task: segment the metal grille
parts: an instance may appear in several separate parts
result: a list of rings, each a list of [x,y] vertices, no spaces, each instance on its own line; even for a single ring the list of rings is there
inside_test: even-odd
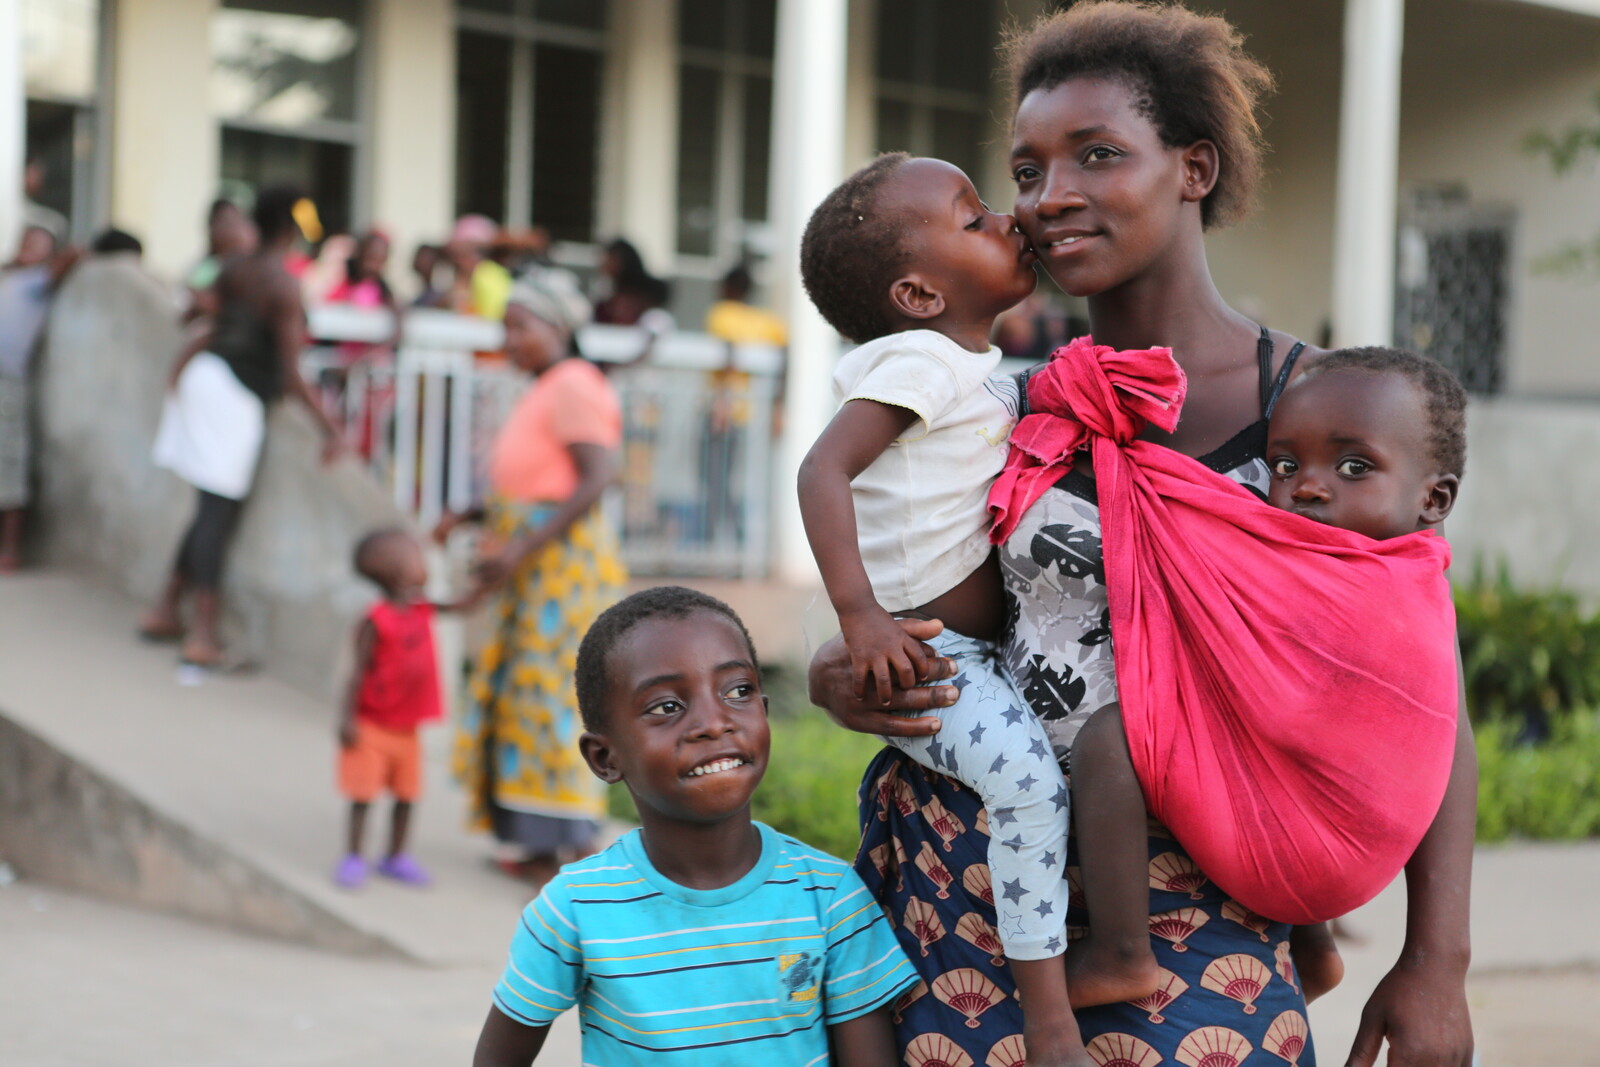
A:
[[[1399,235],[1394,334],[1398,344],[1439,360],[1454,372],[1471,394],[1492,395],[1503,389],[1507,338],[1513,215],[1509,209],[1474,207],[1461,191],[1430,191],[1414,193],[1402,216]]]

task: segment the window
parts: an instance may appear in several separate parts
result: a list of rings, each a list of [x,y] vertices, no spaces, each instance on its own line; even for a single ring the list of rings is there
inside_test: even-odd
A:
[[[99,0],[22,0],[20,12],[26,105],[25,151],[30,164],[26,192],[29,199],[68,221],[71,236],[84,238],[102,213],[96,189],[102,160],[98,147],[106,141],[98,126],[103,117],[96,105],[99,90],[102,12]]]
[[[916,155],[933,155],[953,162],[976,180],[982,157],[982,140],[988,129],[990,67],[994,53],[995,15],[991,4],[982,0],[878,0],[877,37],[877,144],[879,151],[907,151]]]
[[[599,140],[606,4],[600,0],[460,0],[458,11],[457,213],[481,213],[512,227],[543,226],[559,241],[595,241]]]
[[[679,12],[680,84],[677,187],[678,205],[677,249],[681,255],[711,257],[718,265],[765,249],[772,106],[772,65],[776,19],[775,0],[681,0]]]
[[[328,230],[347,230],[353,224],[356,155],[360,144],[359,85],[361,0],[225,0],[213,16],[211,98],[222,125],[222,179],[229,191],[246,193],[265,184],[287,182],[301,186],[316,203]]]

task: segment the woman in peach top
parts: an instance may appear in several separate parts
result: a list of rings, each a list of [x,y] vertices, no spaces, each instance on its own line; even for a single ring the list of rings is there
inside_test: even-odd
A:
[[[511,362],[536,377],[494,440],[489,472],[490,498],[480,515],[447,514],[434,533],[440,541],[461,521],[483,520],[487,536],[477,573],[484,589],[497,592],[489,634],[473,670],[456,742],[455,768],[471,795],[473,824],[492,832],[501,845],[496,859],[506,872],[543,881],[564,861],[591,851],[605,803],[600,783],[587,770],[576,748],[581,728],[572,682],[578,645],[594,617],[620,597],[625,577],[615,534],[599,512],[599,498],[615,477],[623,421],[617,394],[597,368],[577,355],[571,336],[590,311],[581,296],[532,283],[521,283],[512,291],[505,317],[505,351]]]

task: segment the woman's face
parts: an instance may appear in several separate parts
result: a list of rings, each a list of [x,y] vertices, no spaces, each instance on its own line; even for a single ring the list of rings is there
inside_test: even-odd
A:
[[[504,323],[505,331],[505,351],[511,362],[522,370],[535,374],[540,373],[565,356],[564,340],[558,330],[520,305],[512,304],[507,307]]]
[[[1161,258],[1192,217],[1195,235],[1199,234],[1199,196],[1194,196],[1194,176],[1183,148],[1165,148],[1151,119],[1140,112],[1138,96],[1120,81],[1086,76],[1029,93],[1018,105],[1010,167],[1018,188],[1014,214],[1047,272],[1062,290],[1076,296],[1094,296],[1134,279]]]

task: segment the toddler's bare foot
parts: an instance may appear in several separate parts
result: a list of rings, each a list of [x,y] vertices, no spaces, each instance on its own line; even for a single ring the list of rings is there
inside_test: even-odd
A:
[[[15,573],[20,570],[20,559],[19,554],[8,552],[0,555],[0,574],[10,574]]]
[[[1147,939],[1141,938],[1137,944],[1119,945],[1096,941],[1092,934],[1071,945],[1066,954],[1067,983],[1071,1004],[1076,1008],[1123,1002],[1149,995],[1159,987],[1160,969]]]
[[[1344,964],[1328,926],[1323,923],[1311,926],[1294,926],[1290,936],[1290,956],[1299,979],[1305,999],[1308,1004],[1336,987],[1344,977]]]

